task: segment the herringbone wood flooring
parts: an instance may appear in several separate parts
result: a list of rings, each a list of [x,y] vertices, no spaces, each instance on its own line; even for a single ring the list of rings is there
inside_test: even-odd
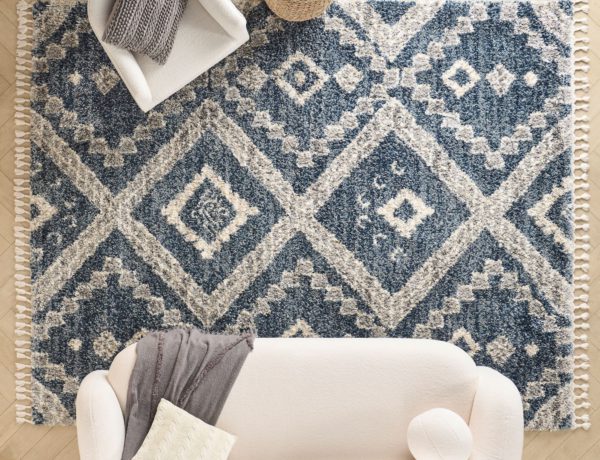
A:
[[[14,139],[13,104],[15,89],[15,55],[17,20],[15,5],[17,0],[0,0],[0,460],[26,459],[31,460],[62,459],[78,459],[76,435],[74,427],[52,427],[15,424],[14,351],[13,340],[15,295],[13,281],[13,226],[14,218],[12,184],[14,174],[13,145]],[[591,242],[593,250],[591,257],[591,337],[589,350],[592,366],[590,373],[590,394],[592,405],[592,428],[588,431],[553,433],[527,433],[525,439],[525,460],[600,460],[600,371],[600,307],[600,2],[592,0],[590,5],[591,71],[590,75],[591,95],[591,179],[592,208],[591,215]]]

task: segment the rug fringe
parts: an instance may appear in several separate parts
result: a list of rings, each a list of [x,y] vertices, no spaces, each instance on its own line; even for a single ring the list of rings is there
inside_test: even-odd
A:
[[[590,428],[589,413],[590,404],[588,393],[589,386],[588,381],[589,358],[586,351],[588,347],[588,338],[585,331],[589,329],[589,256],[590,246],[588,217],[590,196],[588,179],[589,161],[589,116],[589,83],[588,79],[589,65],[588,11],[589,9],[588,0],[575,0],[574,9],[573,39],[574,93],[573,111],[574,137],[573,167],[574,173],[574,234],[573,325],[574,346],[573,351],[573,401],[574,413],[573,428],[582,428],[586,430]]]
[[[30,117],[30,94],[32,65],[31,52],[33,33],[33,18],[32,5],[25,0],[21,0],[17,5],[18,22],[17,45],[16,85],[18,89],[15,101],[15,178],[14,183],[15,217],[15,282],[17,306],[15,331],[16,371],[14,375],[16,384],[16,399],[20,402],[16,406],[16,423],[33,423],[31,399],[32,395],[31,380],[31,344],[30,340],[32,327],[31,322],[32,311],[31,306],[30,234],[31,230],[30,204],[31,200],[30,177],[30,138],[28,128]]]

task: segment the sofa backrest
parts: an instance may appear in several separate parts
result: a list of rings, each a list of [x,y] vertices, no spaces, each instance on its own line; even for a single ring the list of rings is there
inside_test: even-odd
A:
[[[255,350],[250,354],[224,407],[218,425],[239,437],[230,460],[378,459],[376,460],[411,458],[406,442],[407,427],[413,417],[426,410],[436,407],[444,407],[452,410],[468,421],[478,381],[475,364],[467,354],[457,347],[441,342],[401,339],[264,339],[256,341]]]
[[[442,407],[454,411],[468,422],[478,382],[476,367],[471,358],[461,349],[445,342],[407,339],[276,339],[260,338],[255,340],[254,350],[248,357],[223,409],[217,425],[238,437],[230,460],[324,460],[411,459],[406,440],[407,427],[413,417],[431,408]],[[121,385],[121,393],[127,390],[123,375],[131,372],[131,349],[127,359],[116,359],[108,375],[113,387]],[[121,383],[114,383],[115,374]]]

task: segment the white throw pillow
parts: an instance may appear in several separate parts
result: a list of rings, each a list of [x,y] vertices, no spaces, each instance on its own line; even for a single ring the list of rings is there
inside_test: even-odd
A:
[[[408,428],[407,438],[409,449],[416,460],[466,460],[470,457],[473,446],[472,436],[469,428],[465,422],[460,416],[448,409],[436,408],[422,413],[412,419]]]
[[[142,445],[132,460],[226,460],[236,440],[235,436],[204,422],[166,400],[162,399],[159,405],[151,427]]]

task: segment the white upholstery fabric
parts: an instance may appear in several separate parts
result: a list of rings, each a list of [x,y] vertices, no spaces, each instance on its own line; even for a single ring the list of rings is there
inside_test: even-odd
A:
[[[158,405],[157,412],[149,431],[133,460],[227,460],[232,447],[235,442],[235,437],[224,431],[208,424],[190,414],[166,400],[162,399]]]
[[[116,356],[111,364],[107,378],[115,393],[118,399],[121,410],[124,412],[127,398],[129,380],[135,364],[136,356],[135,345],[126,348],[119,353]]]
[[[245,18],[229,0],[190,0],[182,17],[169,58],[163,66],[159,65],[146,56],[135,54],[100,41],[104,49],[135,100],[143,111],[147,111],[170,96],[231,53],[249,39]],[[88,0],[88,16],[94,33],[100,39],[103,35],[114,0]]]
[[[491,369],[484,367],[478,367],[479,381],[477,392],[474,399],[470,422],[471,429],[474,441],[474,449],[471,459],[476,460],[520,458],[523,447],[523,414],[520,394],[510,379]],[[491,419],[495,423],[488,423]]]
[[[415,415],[435,406],[448,407],[468,419],[473,394],[478,383],[475,364],[462,350],[447,343],[428,341],[381,339],[256,339],[254,350],[249,356],[225,405],[217,426],[239,436],[231,456],[232,460],[277,459],[300,460],[326,458],[351,459],[387,459],[410,458],[405,436],[409,422]],[[252,419],[259,423],[246,424]]]
[[[86,460],[120,460],[124,445],[125,431],[124,419],[116,395],[107,379],[108,371],[98,370],[89,374],[82,380],[76,401],[78,443],[82,458]]]
[[[410,422],[407,434],[407,439],[410,451],[416,460],[468,460],[472,451],[473,443],[471,432],[468,426],[462,418],[448,409],[435,408],[418,415]]]
[[[483,373],[485,378],[500,379],[499,392],[492,396],[480,388],[481,368],[477,368],[470,357],[460,349],[448,343],[426,340],[398,339],[266,339],[258,338],[227,400],[217,426],[237,437],[230,460],[307,460],[359,459],[363,460],[412,459],[407,443],[407,431],[410,421],[419,414],[437,407],[449,409],[469,423],[475,444],[485,456],[477,459],[519,460],[520,452],[495,447],[507,443],[521,445],[523,432],[521,408],[512,404],[520,397],[514,385],[493,371]],[[126,391],[130,371],[134,357],[132,347],[123,351],[129,358],[117,357],[110,371],[111,382],[119,392]],[[501,404],[506,400],[513,425],[503,431],[499,440],[491,439],[498,421],[488,417],[496,414],[485,409],[488,405]],[[90,420],[77,418],[80,432],[94,431],[96,427]],[[85,448],[91,445],[83,443],[80,447],[81,459],[96,458]],[[477,403],[477,424],[486,426],[473,428],[472,417],[474,399]],[[77,410],[85,410],[85,400],[78,400]],[[115,429],[116,440],[123,436],[121,426]],[[112,404],[120,411],[117,396]],[[477,434],[481,432],[484,439],[478,443]],[[486,403],[487,397],[499,401]],[[103,456],[107,460],[121,458]]]

